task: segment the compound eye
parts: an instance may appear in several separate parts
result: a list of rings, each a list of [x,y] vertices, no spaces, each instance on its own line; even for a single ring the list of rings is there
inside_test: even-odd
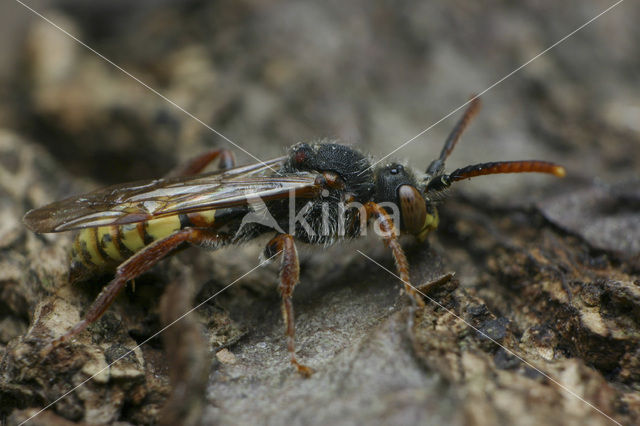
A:
[[[425,200],[419,191],[414,187],[410,185],[401,185],[398,192],[402,217],[402,225],[405,230],[412,234],[419,234],[424,227],[426,221],[427,213],[426,204]]]

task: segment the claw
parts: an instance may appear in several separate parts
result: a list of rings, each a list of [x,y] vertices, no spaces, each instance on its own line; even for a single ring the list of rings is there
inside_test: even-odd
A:
[[[311,368],[302,364],[301,364],[295,360],[292,360],[291,363],[295,366],[297,370],[303,377],[308,378],[314,373],[314,370]]]

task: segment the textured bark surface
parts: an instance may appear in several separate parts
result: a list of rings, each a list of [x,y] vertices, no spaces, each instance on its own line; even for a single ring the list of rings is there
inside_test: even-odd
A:
[[[300,246],[301,282],[294,294],[299,360],[317,371],[309,380],[297,375],[288,361],[277,291],[277,264],[261,267],[219,294],[221,290],[257,265],[262,242],[213,253],[188,249],[165,261],[135,282],[90,330],[43,358],[39,352],[49,338],[66,332],[81,316],[107,279],[71,286],[67,279],[71,234],[34,235],[19,220],[26,210],[100,185],[164,175],[172,166],[213,146],[234,147],[19,5],[0,5],[9,47],[0,66],[0,423],[17,424],[57,401],[29,424],[121,423],[210,424],[603,424],[640,422],[640,170],[639,4],[627,1],[484,95],[484,107],[452,155],[447,169],[484,161],[537,158],[567,165],[568,177],[561,181],[539,176],[492,176],[457,185],[440,209],[441,227],[423,244],[405,240],[413,284],[419,287],[451,271],[456,276],[430,293],[426,309],[413,309],[398,280],[356,250],[393,270],[392,256],[375,237],[322,250]],[[310,2],[87,2],[50,1],[40,12],[261,159],[273,158],[294,142],[332,137],[382,157],[607,7],[599,1],[539,2]],[[436,156],[454,118],[438,125],[393,156],[422,170]],[[195,305],[215,295],[200,308],[156,337],[155,333]],[[236,150],[240,164],[254,161]]]

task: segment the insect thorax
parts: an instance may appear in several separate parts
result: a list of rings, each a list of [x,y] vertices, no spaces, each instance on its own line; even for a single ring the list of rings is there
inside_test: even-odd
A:
[[[295,173],[299,171],[332,172],[340,176],[344,181],[345,187],[341,192],[353,196],[354,201],[364,203],[370,200],[373,192],[373,173],[369,159],[363,154],[357,150],[348,146],[332,143],[318,143],[312,144],[300,143],[293,146],[289,152],[289,157],[283,168],[283,173]]]

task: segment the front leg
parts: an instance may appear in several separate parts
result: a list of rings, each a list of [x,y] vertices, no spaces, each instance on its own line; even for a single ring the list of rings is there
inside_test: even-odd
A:
[[[416,302],[421,307],[425,307],[425,302],[416,291],[415,287],[410,284],[409,265],[403,250],[398,240],[398,233],[391,217],[381,206],[374,202],[366,202],[365,207],[368,218],[376,218],[384,235],[383,239],[385,243],[392,251],[398,273],[400,278],[403,282],[406,291]]]
[[[289,234],[279,234],[269,241],[265,249],[265,257],[271,257],[279,253],[282,257],[280,272],[280,282],[279,289],[282,299],[282,313],[286,329],[287,343],[288,350],[291,358],[291,362],[303,376],[308,377],[313,373],[312,369],[298,362],[295,353],[295,333],[294,316],[292,300],[292,294],[295,286],[299,281],[299,264],[297,251],[293,236]]]

